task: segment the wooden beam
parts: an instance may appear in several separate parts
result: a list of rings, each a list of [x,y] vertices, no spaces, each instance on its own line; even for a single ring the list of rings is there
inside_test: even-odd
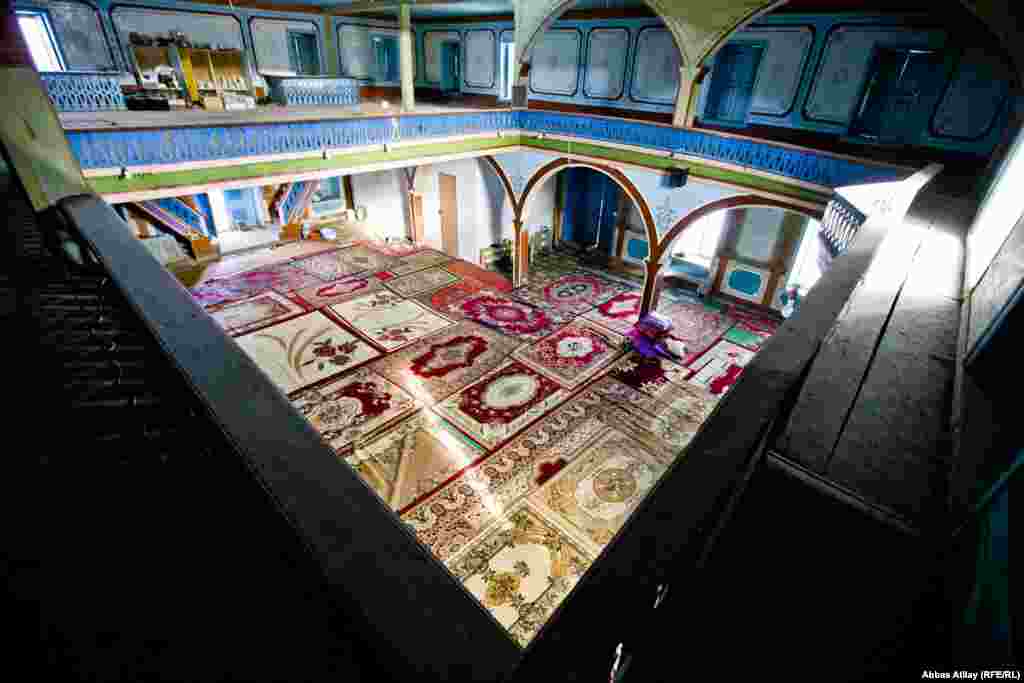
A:
[[[353,185],[351,175],[346,175],[342,177],[343,193],[345,197],[346,208],[354,210],[355,208],[355,198]]]

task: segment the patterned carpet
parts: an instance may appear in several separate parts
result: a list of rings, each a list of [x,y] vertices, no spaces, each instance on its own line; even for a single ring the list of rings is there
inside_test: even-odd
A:
[[[777,327],[776,322],[751,310],[685,297],[664,297],[658,310],[674,321],[672,345],[681,362],[645,360],[624,350],[624,335],[637,318],[641,282],[590,270],[564,254],[544,254],[532,265],[529,285],[515,290],[498,275],[424,247],[362,242],[348,247],[290,258],[206,281],[191,291],[207,310],[286,394],[324,439],[492,613],[521,647],[529,642],[672,462],[679,457],[718,401]]]

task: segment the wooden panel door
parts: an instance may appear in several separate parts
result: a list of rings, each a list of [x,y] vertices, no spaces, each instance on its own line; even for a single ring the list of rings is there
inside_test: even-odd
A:
[[[413,192],[409,194],[410,200],[411,224],[411,239],[418,244],[424,241],[423,218],[423,199],[421,194]]]
[[[459,257],[458,246],[458,220],[457,197],[457,178],[452,175],[442,173],[438,175],[439,182],[441,235],[443,251],[450,256]]]

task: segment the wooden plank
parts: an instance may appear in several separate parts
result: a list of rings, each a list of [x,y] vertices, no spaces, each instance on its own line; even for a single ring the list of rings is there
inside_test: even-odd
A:
[[[905,282],[929,222],[916,214],[935,198],[926,193],[909,216],[901,220],[910,203],[905,198],[900,210],[893,206],[893,227],[879,248],[874,260],[825,341],[815,361],[790,420],[778,441],[778,448],[790,458],[817,472],[823,472],[843,429],[869,367],[879,341],[895,305],[899,291]]]

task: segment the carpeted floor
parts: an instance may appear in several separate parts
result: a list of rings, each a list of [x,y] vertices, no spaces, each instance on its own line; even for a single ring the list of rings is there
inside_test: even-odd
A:
[[[219,266],[228,276],[208,279],[192,290],[195,297],[270,377],[334,449],[414,531],[421,542],[459,578],[522,647],[529,642],[666,469],[675,460],[778,323],[755,311],[679,293],[662,297],[658,310],[673,321],[672,345],[680,362],[646,360],[624,350],[624,334],[636,320],[641,282],[586,267],[566,253],[546,253],[533,260],[529,284],[516,290],[501,276],[424,247],[362,242],[344,248],[308,253],[295,249],[250,260],[237,272],[228,261]]]

